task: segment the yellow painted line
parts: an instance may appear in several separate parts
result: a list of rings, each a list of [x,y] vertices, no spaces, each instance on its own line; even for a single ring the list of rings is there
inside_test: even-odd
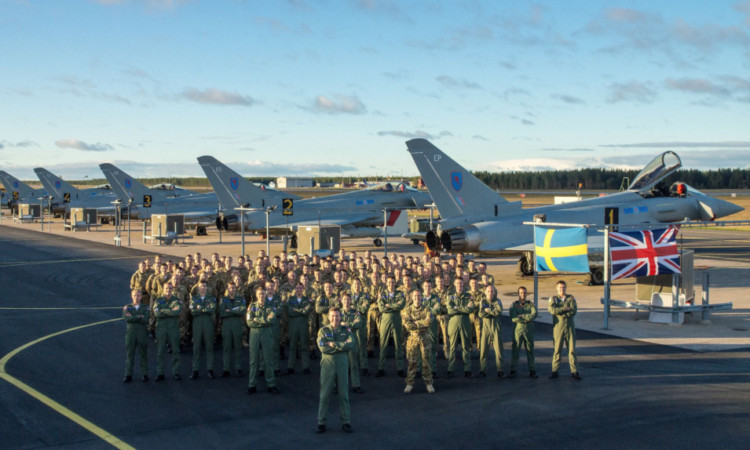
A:
[[[123,319],[117,318],[80,326],[57,332],[43,337],[30,342],[17,348],[4,356],[0,361],[0,377],[70,420],[87,430],[114,447],[120,449],[135,449],[133,447],[69,409],[7,373],[5,367],[9,360],[22,351],[34,345],[54,337],[70,332],[89,327],[122,320]]]
[[[0,268],[5,267],[11,267],[29,265],[54,264],[63,263],[80,262],[103,261],[115,260],[136,259],[144,259],[144,256],[127,256],[123,257],[94,258],[71,259],[63,260],[32,261],[27,261],[4,263],[0,263]]]

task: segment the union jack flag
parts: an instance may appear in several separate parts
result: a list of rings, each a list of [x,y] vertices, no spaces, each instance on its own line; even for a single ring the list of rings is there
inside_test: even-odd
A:
[[[616,280],[621,278],[641,276],[650,276],[660,274],[681,273],[679,255],[676,243],[676,236],[678,228],[673,226],[663,229],[621,232],[610,232],[609,239],[612,268],[612,279]]]

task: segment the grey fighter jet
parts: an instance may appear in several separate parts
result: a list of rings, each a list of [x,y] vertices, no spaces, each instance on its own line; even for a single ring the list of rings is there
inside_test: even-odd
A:
[[[16,210],[18,204],[28,203],[39,204],[39,198],[48,197],[48,193],[43,189],[35,189],[26,184],[4,171],[0,171],[0,181],[5,188],[6,192],[3,199],[12,210]],[[56,205],[53,203],[51,208],[55,209]],[[47,200],[44,205],[47,205]]]
[[[267,192],[250,183],[234,171],[211,156],[201,156],[198,160],[215,191],[224,209],[229,211],[241,206],[260,209],[256,212],[245,213],[244,221],[246,229],[264,233],[266,225],[266,209],[275,208],[269,212],[269,226],[277,233],[284,233],[290,230],[295,232],[298,226],[313,225],[338,225],[342,227],[342,234],[346,237],[372,237],[376,246],[381,245],[381,231],[378,227],[384,224],[384,209],[388,212],[387,223],[392,226],[404,209],[415,208],[423,208],[433,202],[428,194],[403,184],[394,185],[389,183],[363,190],[315,198],[296,199],[285,193],[282,198],[269,196]],[[233,225],[239,222],[238,215],[227,217]]]
[[[53,198],[57,203],[58,207],[55,212],[68,213],[71,207],[92,208],[107,208],[112,207],[112,203],[117,198],[110,187],[99,187],[83,189],[78,189],[47,170],[43,168],[35,168],[34,171],[37,175],[45,189]]]
[[[663,183],[664,178],[681,167],[681,160],[675,153],[668,151],[654,158],[637,176],[626,190],[609,195],[563,204],[523,209],[520,202],[509,202],[428,141],[423,139],[413,139],[405,143],[441,215],[438,230],[426,233],[426,245],[433,250],[440,249],[451,252],[481,252],[490,253],[508,250],[528,251],[533,243],[533,227],[522,223],[535,220],[556,223],[587,224],[598,226],[605,224],[605,212],[610,216],[608,223],[630,224],[693,221],[710,221],[736,213],[744,209],[732,203],[711,197],[681,182],[676,182],[667,188]],[[590,228],[589,237],[598,232]],[[530,260],[520,265],[529,268]]]
[[[150,218],[152,214],[182,214],[185,218],[185,226],[195,227],[197,235],[205,235],[206,227],[213,224],[218,216],[219,205],[216,195],[212,193],[198,193],[168,185],[161,185],[156,188],[149,188],[111,163],[100,164],[100,168],[114,191],[116,197],[123,202],[122,210],[126,212],[125,205],[130,202],[130,217],[135,219],[146,220]]]

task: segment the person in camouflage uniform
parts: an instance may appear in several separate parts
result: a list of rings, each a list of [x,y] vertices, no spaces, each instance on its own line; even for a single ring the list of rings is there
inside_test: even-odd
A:
[[[430,358],[430,366],[433,378],[437,377],[436,367],[437,369],[437,353],[439,330],[439,323],[437,318],[441,315],[444,315],[445,309],[440,297],[435,293],[429,280],[424,280],[422,283],[422,301],[427,308],[431,311],[433,318],[430,325],[430,333],[432,338]]]
[[[431,310],[422,300],[422,295],[417,289],[411,292],[411,304],[405,307],[401,312],[401,316],[404,326],[409,332],[406,347],[408,365],[404,393],[411,393],[413,389],[418,367],[418,360],[421,356],[422,375],[428,393],[434,393],[432,370],[430,363],[431,350],[433,340],[430,328],[434,318]]]

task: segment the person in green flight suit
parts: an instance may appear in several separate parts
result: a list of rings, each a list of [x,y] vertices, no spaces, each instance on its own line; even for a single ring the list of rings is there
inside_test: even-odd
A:
[[[557,378],[563,344],[566,344],[568,348],[568,360],[572,378],[578,380],[582,379],[577,369],[577,359],[575,351],[576,340],[574,318],[577,312],[577,304],[574,297],[566,293],[567,286],[565,281],[561,280],[556,283],[557,295],[553,296],[549,299],[548,310],[553,317],[553,345],[552,372],[549,378]]]
[[[216,299],[208,293],[208,287],[205,281],[198,282],[198,293],[191,298],[189,308],[193,319],[192,323],[193,329],[193,348],[192,371],[190,379],[195,379],[199,378],[199,370],[201,354],[201,347],[205,348],[207,362],[206,364],[208,371],[209,378],[214,378],[213,366],[214,360],[214,325],[216,305]]]
[[[351,295],[345,291],[341,298],[342,305],[341,312],[341,325],[346,328],[352,334],[352,338],[355,344],[354,348],[348,350],[348,357],[350,372],[350,380],[353,392],[360,394],[364,392],[361,387],[360,382],[360,366],[358,334],[363,325],[363,319],[361,313],[353,307]]]
[[[222,336],[223,358],[223,366],[222,377],[228,377],[230,374],[231,358],[233,352],[234,360],[234,368],[235,372],[238,377],[242,375],[241,368],[241,350],[242,346],[241,342],[243,329],[242,323],[242,319],[246,312],[247,307],[245,298],[237,293],[237,287],[235,281],[227,281],[227,295],[222,298],[218,306],[222,319]]]
[[[312,300],[304,294],[305,290],[305,286],[301,283],[297,283],[293,294],[289,296],[286,302],[286,308],[288,317],[289,339],[289,355],[287,369],[287,374],[293,374],[298,353],[299,353],[304,374],[311,374],[310,368],[310,353],[307,349],[309,328],[308,318],[310,313],[314,307]]]
[[[173,295],[174,288],[171,282],[167,282],[163,288],[163,296],[156,299],[153,303],[153,313],[156,318],[157,360],[157,376],[155,381],[163,381],[165,378],[164,364],[166,348],[168,342],[172,350],[172,368],[173,378],[178,381],[182,378],[179,373],[180,365],[180,354],[178,320],[182,307],[179,298]]]
[[[321,359],[320,389],[319,406],[317,419],[318,425],[315,433],[325,433],[330,398],[335,383],[337,381],[339,405],[339,412],[343,430],[348,433],[353,431],[351,424],[348,385],[348,352],[355,344],[352,335],[345,327],[341,326],[341,313],[337,308],[329,309],[327,321],[329,325],[322,326],[318,332],[317,345],[322,354]]]
[[[447,314],[449,318],[448,324],[449,344],[448,365],[446,377],[450,379],[453,375],[453,371],[456,359],[455,353],[457,348],[458,340],[461,339],[462,357],[465,377],[472,378],[471,365],[471,322],[469,316],[476,310],[476,306],[473,301],[470,295],[464,291],[464,281],[460,278],[456,278],[454,282],[455,292],[450,294],[446,298],[446,304]]]
[[[264,373],[268,391],[273,394],[279,394],[273,368],[273,357],[272,352],[273,334],[272,325],[276,318],[274,308],[266,303],[266,292],[264,287],[258,286],[255,292],[255,302],[248,307],[246,321],[250,330],[249,339],[249,377],[248,394],[253,394],[257,392],[256,382],[261,348],[264,356]]]
[[[147,305],[142,305],[142,289],[138,286],[130,290],[131,294],[132,304],[126,305],[123,309],[123,317],[126,322],[126,333],[125,337],[126,351],[126,363],[125,376],[122,381],[127,383],[132,381],[136,348],[138,350],[140,358],[140,369],[142,373],[142,381],[148,381],[147,335],[147,329],[149,314]]]
[[[502,341],[501,318],[503,307],[501,300],[497,296],[497,290],[493,285],[489,285],[484,288],[484,296],[482,297],[478,306],[478,314],[482,321],[480,347],[480,377],[486,377],[486,368],[490,345],[494,351],[498,378],[504,378],[502,361],[503,345]]]
[[[401,310],[406,306],[406,300],[403,291],[396,290],[396,279],[392,276],[386,280],[386,290],[383,291],[378,301],[378,307],[382,315],[381,318],[379,331],[380,339],[380,350],[378,366],[376,377],[381,377],[385,375],[384,367],[386,359],[388,341],[392,337],[394,344],[394,351],[398,373],[399,376],[406,377],[403,368],[402,343],[402,331]]]
[[[527,363],[531,378],[538,378],[535,369],[534,346],[534,320],[537,316],[537,310],[532,302],[527,301],[527,290],[524,286],[520,286],[517,291],[519,299],[514,302],[510,310],[510,317],[515,326],[513,336],[510,378],[515,378],[518,365],[520,351],[521,347],[525,347]]]

